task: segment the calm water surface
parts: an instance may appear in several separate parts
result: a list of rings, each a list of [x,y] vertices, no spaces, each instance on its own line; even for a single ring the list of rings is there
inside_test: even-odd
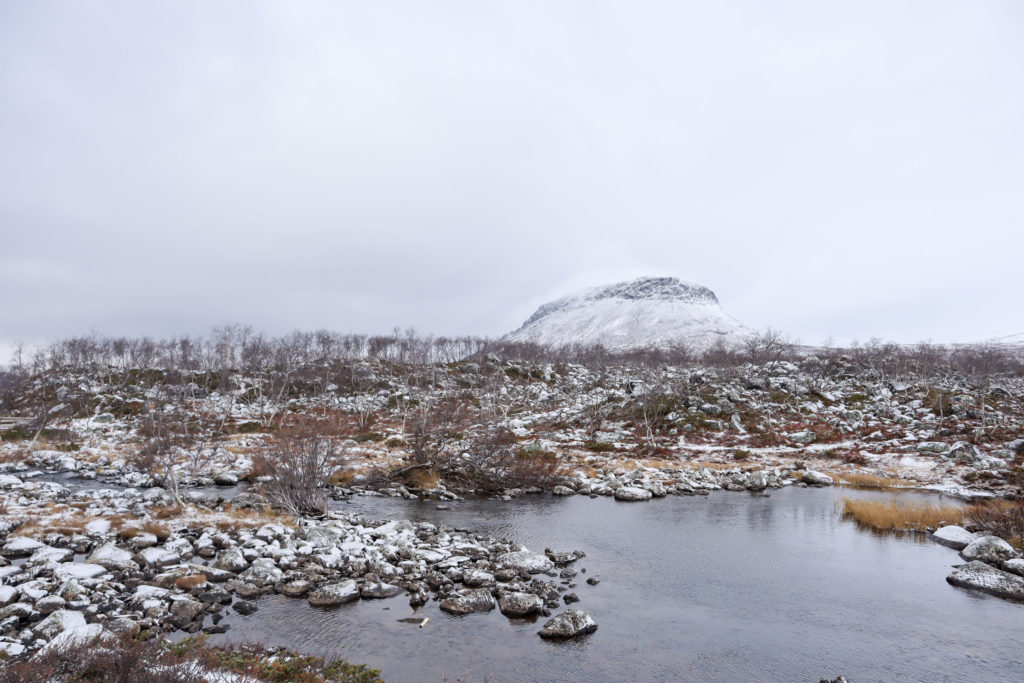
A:
[[[360,602],[329,610],[311,609],[305,601],[270,595],[259,600],[259,612],[245,617],[232,613],[227,640],[261,640],[319,654],[335,654],[380,668],[388,681],[437,681],[468,677],[471,681],[636,680],[814,681],[843,674],[851,681],[967,681],[1024,680],[1024,606],[954,588],[944,582],[950,566],[960,561],[955,551],[916,537],[878,537],[838,518],[834,502],[843,496],[876,497],[886,494],[830,489],[779,489],[770,498],[720,491],[708,497],[667,498],[646,503],[619,503],[610,499],[527,497],[508,502],[487,500],[455,502],[450,510],[436,510],[436,503],[361,497],[340,507],[373,518],[405,518],[470,528],[523,543],[532,549],[585,550],[587,557],[577,562],[579,605],[597,619],[599,631],[579,642],[551,643],[536,636],[540,623],[507,619],[497,611],[454,618],[440,611],[434,601],[414,613],[431,620],[424,630],[395,620],[415,615],[405,598]],[[597,587],[584,584],[591,575],[601,579]]]

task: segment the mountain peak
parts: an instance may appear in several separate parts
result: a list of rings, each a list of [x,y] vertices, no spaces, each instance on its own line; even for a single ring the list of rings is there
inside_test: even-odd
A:
[[[728,343],[736,343],[753,332],[723,312],[716,294],[708,287],[671,277],[644,277],[628,281],[597,287],[544,304],[518,329],[505,337],[509,341],[531,342],[554,347],[601,344],[607,348],[620,351],[648,347],[668,347],[681,344],[704,350],[721,338]]]

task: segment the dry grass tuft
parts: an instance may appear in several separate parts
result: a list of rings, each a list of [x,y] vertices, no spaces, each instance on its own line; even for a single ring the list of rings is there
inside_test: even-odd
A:
[[[88,520],[77,518],[61,520],[59,524],[51,527],[46,527],[44,531],[56,533],[66,536],[72,536],[83,533]]]
[[[432,490],[436,489],[441,480],[439,473],[433,469],[419,468],[410,471],[407,475],[409,482],[414,486],[422,490]]]
[[[350,470],[338,470],[329,478],[329,483],[336,486],[347,486],[352,482],[358,471],[349,469]]]
[[[945,506],[909,503],[901,501],[863,500],[844,498],[836,505],[841,505],[843,519],[854,519],[859,525],[879,531],[910,531],[925,532],[929,529],[945,524],[961,524],[965,516],[964,508],[957,506]]]
[[[129,540],[135,537],[143,530],[136,526],[124,526],[117,532],[120,538],[124,540]]]
[[[186,507],[175,505],[169,505],[167,506],[155,506],[151,508],[149,512],[150,516],[156,519],[168,519],[178,517],[182,515],[186,512]]]
[[[156,521],[151,520],[144,523],[141,528],[142,531],[150,533],[157,537],[159,542],[164,542],[171,536],[171,531],[169,527]]]
[[[879,476],[866,473],[854,472],[850,473],[841,473],[836,476],[842,481],[839,483],[861,488],[875,488],[879,489],[906,488],[914,486],[913,482],[894,477]]]
[[[221,531],[232,530],[250,529],[259,527],[269,523],[279,524],[290,527],[296,527],[296,520],[294,516],[265,507],[261,509],[247,508],[236,508],[229,504],[225,505],[221,514],[225,516],[212,523]]]
[[[198,586],[206,585],[207,581],[207,578],[205,574],[198,574],[194,575],[180,577],[176,579],[174,584],[176,588],[184,590],[190,590]]]

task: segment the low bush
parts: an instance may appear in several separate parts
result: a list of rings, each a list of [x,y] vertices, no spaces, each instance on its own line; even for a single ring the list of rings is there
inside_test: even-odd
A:
[[[1024,550],[1024,499],[1015,501],[986,501],[969,506],[967,510],[967,515],[971,521],[987,533],[997,536],[1004,539],[1019,550]]]
[[[254,470],[266,473],[268,480],[262,483],[261,490],[271,505],[297,516],[326,514],[329,506],[329,496],[326,488],[334,472],[344,464],[343,453],[336,440],[330,436],[302,429],[294,431],[280,429],[269,448],[254,458]]]

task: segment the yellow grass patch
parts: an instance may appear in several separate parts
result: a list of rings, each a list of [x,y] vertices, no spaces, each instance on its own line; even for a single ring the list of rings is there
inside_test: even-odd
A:
[[[358,471],[351,469],[347,470],[340,470],[333,473],[330,478],[329,483],[338,486],[346,486],[352,482]]]
[[[416,487],[425,490],[431,490],[436,488],[440,482],[440,474],[431,469],[422,468],[411,470],[407,475],[408,480]]]
[[[186,511],[186,507],[175,505],[169,505],[167,506],[155,506],[151,508],[149,512],[151,517],[155,519],[167,519],[181,516]]]
[[[141,527],[142,531],[150,533],[157,537],[159,542],[164,542],[170,537],[171,531],[169,527],[153,520],[151,520],[144,523]]]
[[[929,528],[934,528],[944,524],[960,524],[964,521],[965,509],[958,506],[945,506],[899,501],[888,501],[844,498],[836,504],[840,507],[844,519],[853,519],[860,525],[880,531],[914,531],[925,532]]]
[[[913,482],[890,476],[879,476],[866,473],[854,472],[849,473],[841,473],[832,477],[838,478],[842,484],[863,488],[876,488],[880,489],[901,488],[911,487],[915,485]]]
[[[203,585],[207,583],[207,578],[205,574],[197,574],[193,575],[180,577],[175,580],[175,587],[180,589],[187,590]]]

